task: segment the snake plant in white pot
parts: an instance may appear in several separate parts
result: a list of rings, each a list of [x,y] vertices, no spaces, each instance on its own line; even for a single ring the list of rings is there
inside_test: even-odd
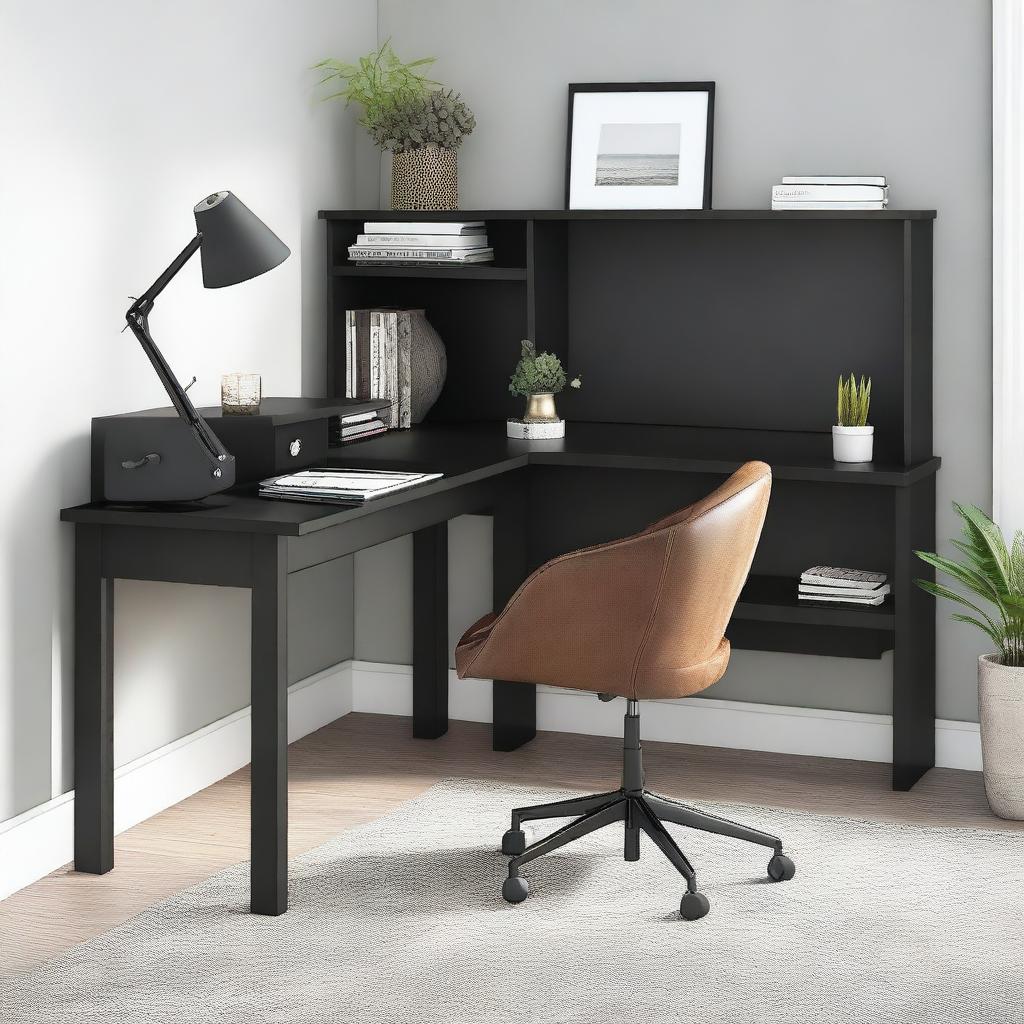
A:
[[[871,395],[871,379],[861,376],[859,384],[852,372],[848,380],[839,377],[837,393],[837,423],[832,427],[834,461],[850,463],[871,462],[873,455],[873,426],[867,424]]]
[[[964,558],[958,561],[928,552],[916,551],[920,558],[957,582],[970,593],[971,598],[940,583],[917,579],[918,585],[935,596],[953,601],[966,610],[953,614],[954,619],[980,628],[993,642],[997,651],[980,657],[978,675],[979,714],[986,795],[993,811],[1002,818],[1024,821],[1024,532],[1017,531],[1009,548],[999,527],[977,506],[953,504],[964,523],[964,538],[951,541]]]

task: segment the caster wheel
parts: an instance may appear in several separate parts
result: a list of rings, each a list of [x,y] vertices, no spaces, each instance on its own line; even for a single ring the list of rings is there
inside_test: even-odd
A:
[[[520,876],[506,878],[502,888],[502,896],[507,902],[515,904],[521,902],[526,899],[529,891],[528,881],[524,878]]]
[[[503,854],[513,856],[517,856],[523,853],[527,844],[527,838],[525,833],[522,829],[514,830],[510,829],[503,836],[501,849]]]
[[[767,870],[768,875],[771,880],[777,882],[790,880],[794,877],[796,870],[794,862],[787,856],[780,853],[775,853],[769,862]]]
[[[683,919],[693,921],[704,917],[710,911],[710,905],[706,896],[698,892],[688,892],[681,898],[680,909],[680,915]]]

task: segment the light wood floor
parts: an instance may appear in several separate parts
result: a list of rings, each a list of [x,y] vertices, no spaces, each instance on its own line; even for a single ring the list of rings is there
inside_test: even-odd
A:
[[[344,829],[374,819],[444,778],[503,779],[598,791],[617,788],[621,739],[542,732],[532,744],[510,754],[490,750],[490,726],[453,721],[449,734],[437,741],[412,740],[408,718],[352,714],[291,745],[289,793],[290,805],[289,849],[292,856],[323,843]],[[116,868],[105,876],[79,875],[66,866],[0,903],[0,972],[20,972],[102,932],[229,865],[248,858],[248,769],[241,770],[116,838]],[[959,827],[1024,830],[1024,824],[1000,821],[987,808],[980,774],[934,768],[909,794],[890,791],[887,765],[650,742],[644,744],[646,774],[652,789],[680,798],[759,804],[855,817]]]

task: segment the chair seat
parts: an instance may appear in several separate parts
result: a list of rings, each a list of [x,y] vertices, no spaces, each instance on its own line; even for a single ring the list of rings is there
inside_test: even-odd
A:
[[[460,678],[474,676],[554,686],[597,693],[609,693],[628,698],[635,696],[628,678],[613,674],[594,678],[593,685],[587,685],[576,675],[570,683],[563,674],[524,672],[523,659],[515,657],[513,652],[502,653],[487,646],[498,615],[489,612],[471,625],[462,636],[455,649],[456,670]],[[659,686],[649,682],[644,696],[655,699],[685,696],[702,691],[722,677],[726,670],[730,655],[729,641],[723,637],[710,659],[683,667],[672,666],[661,669]]]

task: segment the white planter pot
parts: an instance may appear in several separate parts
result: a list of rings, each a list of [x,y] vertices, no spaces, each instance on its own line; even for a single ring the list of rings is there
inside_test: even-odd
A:
[[[833,454],[833,460],[839,462],[854,463],[871,462],[873,455],[873,426],[855,427],[836,426],[832,426]]]
[[[1002,818],[1013,820],[1024,820],[1024,667],[1007,666],[1000,663],[995,655],[986,655],[979,658],[978,685],[981,738],[986,796],[993,812]]]

